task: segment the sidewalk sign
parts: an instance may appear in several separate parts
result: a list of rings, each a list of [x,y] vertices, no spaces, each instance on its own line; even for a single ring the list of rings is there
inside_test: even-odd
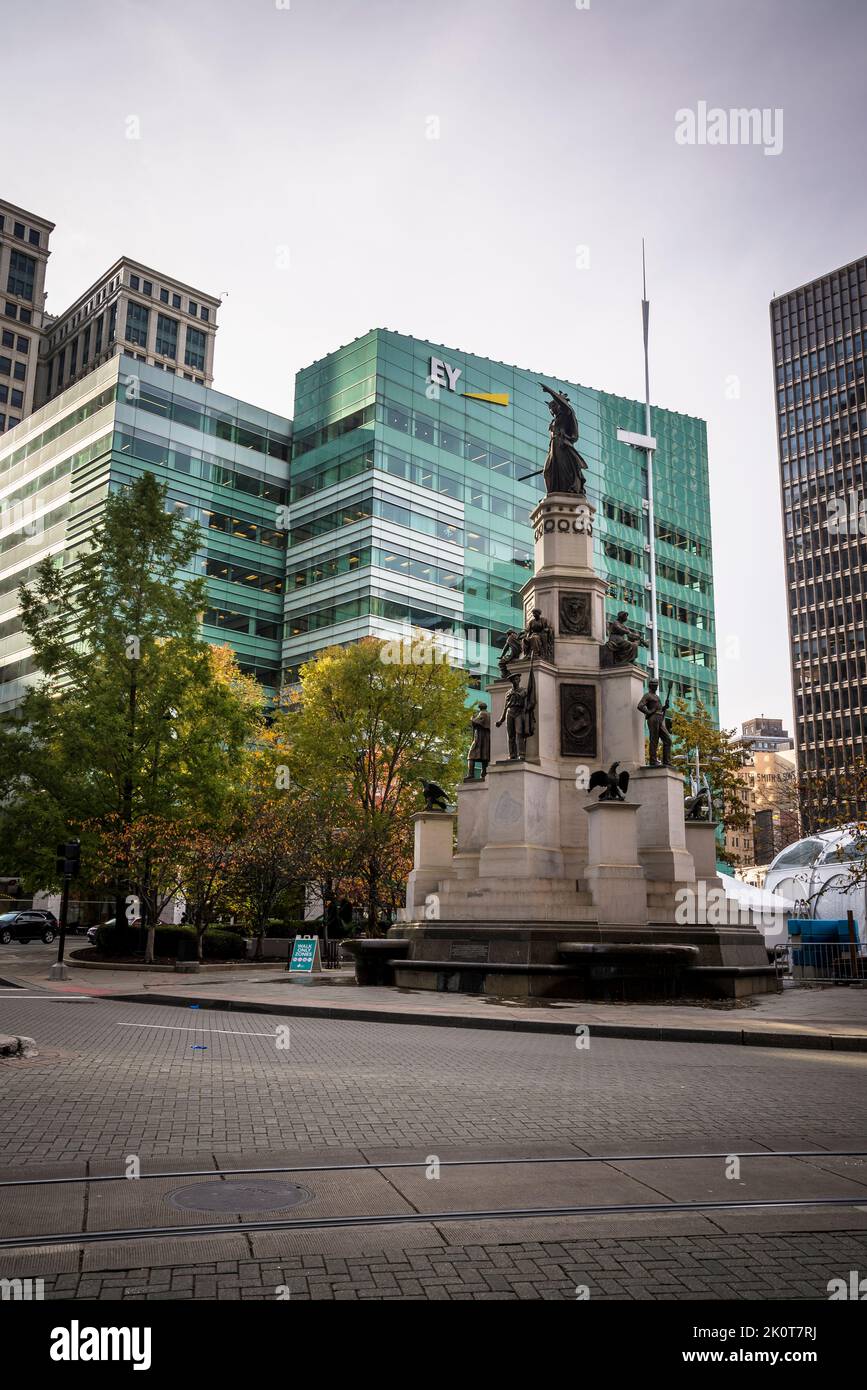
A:
[[[322,968],[321,963],[319,935],[307,936],[298,935],[294,939],[291,957],[288,971],[298,973],[320,973]]]

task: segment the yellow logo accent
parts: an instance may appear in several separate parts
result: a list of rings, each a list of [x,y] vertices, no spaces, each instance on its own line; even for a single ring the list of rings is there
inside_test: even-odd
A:
[[[470,392],[461,393],[464,397],[478,400],[505,407],[509,406],[509,398],[508,394],[494,393]]]

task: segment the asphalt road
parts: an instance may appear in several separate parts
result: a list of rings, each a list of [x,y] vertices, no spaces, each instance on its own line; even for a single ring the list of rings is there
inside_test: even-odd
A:
[[[233,1233],[175,1239],[121,1240],[0,1254],[0,1271],[45,1276],[50,1296],[92,1298],[275,1297],[278,1285],[300,1298],[573,1298],[582,1281],[602,1298],[823,1298],[828,1280],[867,1263],[867,1157],[742,1159],[736,1172],[725,1158],[671,1159],[677,1153],[730,1155],[806,1148],[867,1150],[867,1055],[599,1039],[580,1049],[571,1037],[196,1010],[76,997],[73,978],[64,997],[0,986],[0,1031],[34,1036],[40,1057],[0,1063],[0,1179],[114,1173],[120,1182],[5,1189],[0,1237],[122,1230],[262,1218],[239,1200],[228,1215],[185,1209],[177,1190],[207,1179],[123,1179],[132,1159],[142,1173],[204,1170],[226,1185],[243,1179],[220,1176],[229,1167],[362,1163],[366,1171],[267,1175],[258,1182],[293,1181],[304,1188],[301,1205],[273,1212],[273,1219],[407,1215],[409,1225]],[[852,1197],[852,1207],[674,1212],[448,1221],[444,1214],[521,1208],[761,1201]],[[447,1160],[474,1157],[574,1157],[600,1155],[600,1162],[447,1167]],[[11,975],[17,952],[54,954],[42,945],[7,948]],[[376,1166],[400,1159],[424,1166],[396,1170]],[[628,1160],[638,1154],[661,1155],[651,1163]],[[446,1165],[426,1176],[432,1158]]]

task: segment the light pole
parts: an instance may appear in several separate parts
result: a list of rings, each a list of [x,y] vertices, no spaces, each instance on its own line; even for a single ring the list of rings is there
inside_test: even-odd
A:
[[[651,661],[653,677],[659,678],[658,626],[653,468],[657,441],[652,435],[649,372],[649,334],[650,306],[647,298],[646,277],[645,244],[642,238],[642,257],[643,287],[642,310],[645,380],[645,426],[643,434],[618,428],[616,434],[617,440],[644,452],[646,461],[647,484],[646,491],[646,504],[648,527],[648,541],[645,547],[649,557],[649,578],[651,601]]]

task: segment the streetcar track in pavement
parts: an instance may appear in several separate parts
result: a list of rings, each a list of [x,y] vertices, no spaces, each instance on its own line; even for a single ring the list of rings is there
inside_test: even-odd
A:
[[[426,1169],[429,1159],[375,1163],[278,1165],[253,1168],[174,1170],[140,1174],[135,1180],[119,1174],[0,1181],[0,1188],[61,1187],[72,1184],[85,1185],[88,1212],[91,1187],[103,1183],[204,1178],[218,1181],[232,1177],[277,1174],[376,1174],[387,1183],[395,1202],[411,1206],[411,1211],[326,1215],[287,1218],[239,1219],[183,1225],[162,1225],[8,1235],[0,1239],[0,1249],[88,1245],[100,1243],[261,1232],[285,1232],[328,1229],[554,1218],[763,1211],[772,1212],[843,1208],[867,1212],[867,1193],[843,1196],[769,1197],[757,1199],[624,1202],[541,1206],[471,1207],[456,1210],[424,1211],[386,1177],[388,1171]],[[441,1168],[493,1168],[577,1164],[657,1163],[731,1160],[732,1153],[569,1155],[562,1157],[510,1157],[437,1160]],[[736,1155],[740,1160],[866,1158],[867,1150],[840,1150],[749,1151]]]

